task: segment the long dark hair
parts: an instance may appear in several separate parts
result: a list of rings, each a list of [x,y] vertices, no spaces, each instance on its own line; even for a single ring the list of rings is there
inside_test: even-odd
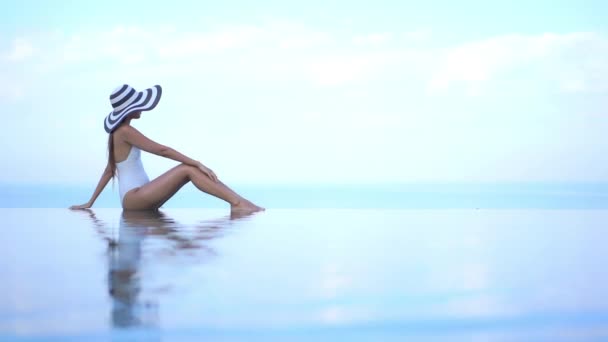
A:
[[[114,153],[114,143],[113,139],[114,133],[120,127],[128,121],[128,120],[125,119],[115,127],[109,135],[108,140],[108,166],[110,167],[111,177],[114,180],[116,173],[116,161]],[[132,114],[130,114],[126,116],[128,117]]]
[[[110,167],[111,177],[112,180],[115,176],[116,172],[116,162],[114,152],[114,140],[113,142],[114,131],[113,131],[109,134],[108,143],[108,166]]]

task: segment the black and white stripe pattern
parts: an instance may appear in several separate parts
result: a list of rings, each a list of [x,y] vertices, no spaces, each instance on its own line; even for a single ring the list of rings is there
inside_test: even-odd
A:
[[[110,94],[110,101],[114,109],[104,120],[104,127],[107,133],[111,133],[122,121],[125,117],[135,111],[147,111],[153,109],[159,102],[162,92],[162,88],[158,85],[140,92],[138,92],[133,88],[126,84],[118,87]]]

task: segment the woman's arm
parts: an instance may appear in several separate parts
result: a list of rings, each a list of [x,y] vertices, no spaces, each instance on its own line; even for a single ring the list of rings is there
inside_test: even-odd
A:
[[[107,184],[111,178],[111,172],[110,167],[111,166],[107,165],[90,200],[86,203],[81,205],[74,205],[69,208],[72,209],[83,209],[90,208],[94,203]]]
[[[141,149],[142,150],[192,166],[198,166],[200,162],[192,159],[169,147],[155,142],[145,136],[132,126],[127,126],[125,125],[117,132],[124,141]]]
[[[169,147],[155,142],[145,136],[132,126],[124,125],[116,131],[124,141],[145,151],[151,153],[189,165],[196,167],[199,169],[217,183],[218,179],[213,171],[205,166],[199,161],[192,159]]]

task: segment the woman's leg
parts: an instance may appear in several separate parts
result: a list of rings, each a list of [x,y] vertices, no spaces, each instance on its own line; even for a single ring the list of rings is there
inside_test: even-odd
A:
[[[181,164],[173,168],[157,178],[139,188],[132,190],[125,195],[123,206],[125,210],[142,210],[157,209],[168,200],[180,189],[191,180],[199,190],[219,198],[229,203],[232,209],[255,209],[253,204],[240,196],[221,182],[215,182],[197,168],[185,164]]]

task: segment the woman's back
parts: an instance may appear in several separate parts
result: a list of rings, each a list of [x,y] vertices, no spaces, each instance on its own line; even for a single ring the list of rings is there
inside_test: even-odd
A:
[[[149,182],[149,178],[143,166],[141,159],[141,152],[139,148],[123,141],[118,137],[114,136],[114,147],[113,151],[116,162],[117,177],[119,182],[119,190],[121,202],[123,202],[125,194],[132,189],[140,187]]]
[[[127,158],[130,153],[131,147],[132,145],[126,142],[122,137],[123,133],[119,127],[112,135],[113,143],[113,148],[114,160],[118,163],[127,159]]]

